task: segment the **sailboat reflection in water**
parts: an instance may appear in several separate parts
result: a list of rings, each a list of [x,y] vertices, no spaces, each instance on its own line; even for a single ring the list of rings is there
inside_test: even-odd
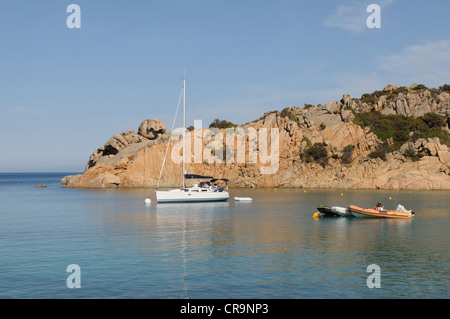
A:
[[[224,178],[218,179],[211,176],[207,176],[190,174],[186,174],[185,165],[185,107],[185,98],[186,90],[185,79],[183,79],[183,86],[182,90],[183,100],[183,169],[182,173],[183,175],[183,184],[181,188],[164,191],[156,191],[157,203],[172,203],[195,202],[210,202],[225,201],[229,199],[228,186],[229,180]],[[209,180],[207,181],[202,181],[190,187],[186,187],[185,180]],[[219,181],[225,182],[225,188],[214,184]],[[165,157],[158,182],[159,183],[166,158]]]

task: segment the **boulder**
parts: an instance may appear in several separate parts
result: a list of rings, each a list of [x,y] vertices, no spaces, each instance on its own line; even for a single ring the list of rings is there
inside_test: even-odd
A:
[[[334,101],[330,101],[325,104],[325,109],[331,114],[339,114],[341,109],[342,105],[340,102],[336,101],[332,100]]]
[[[355,117],[355,116],[351,110],[342,110],[341,113],[341,117],[342,121],[347,122],[352,122]]]
[[[385,86],[383,90],[383,91],[387,93],[391,93],[395,91],[396,89],[397,91],[397,86],[394,84],[389,84]]]
[[[350,95],[346,94],[344,94],[340,102],[342,103],[344,107],[350,107],[352,102]]]
[[[110,154],[115,155],[122,149],[126,148],[129,144],[121,134],[116,134],[111,137],[105,144],[103,148],[103,154],[101,155],[108,155]]]
[[[90,157],[87,164],[86,163],[85,171],[96,165],[105,161],[105,159],[109,159],[114,157],[121,151],[128,148],[132,145],[144,142],[149,142],[148,139],[138,134],[135,131],[130,130],[114,135],[104,144],[104,146],[96,150]]]
[[[140,125],[138,130],[138,134],[148,139],[153,140],[157,139],[159,135],[160,135],[166,132],[166,128],[164,124],[164,123],[157,119],[148,119],[143,121]]]
[[[440,141],[438,137],[434,137],[436,138],[427,138],[422,144],[424,149],[426,153],[432,156],[437,156],[439,151],[441,147]]]
[[[440,161],[445,164],[446,163],[448,162],[449,158],[449,153],[447,149],[446,150],[447,146],[445,145],[444,144],[445,148],[446,149],[438,150],[437,154],[439,158]]]

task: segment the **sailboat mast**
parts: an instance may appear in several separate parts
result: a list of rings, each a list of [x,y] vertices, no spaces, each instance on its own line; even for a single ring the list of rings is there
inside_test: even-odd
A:
[[[185,132],[186,128],[185,121],[185,113],[186,93],[186,81],[184,76],[183,81],[183,169],[182,167],[183,173],[182,171],[183,177],[183,188],[185,188],[185,172],[186,174],[185,167],[185,160],[186,156],[185,145],[186,147],[185,138]]]

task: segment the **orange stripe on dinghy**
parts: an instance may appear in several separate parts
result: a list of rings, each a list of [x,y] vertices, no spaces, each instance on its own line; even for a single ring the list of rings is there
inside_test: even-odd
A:
[[[411,214],[403,212],[392,211],[388,211],[386,210],[380,211],[373,209],[366,209],[359,207],[351,205],[350,204],[349,209],[349,210],[357,213],[365,215],[374,217],[391,218],[407,219],[411,218]]]

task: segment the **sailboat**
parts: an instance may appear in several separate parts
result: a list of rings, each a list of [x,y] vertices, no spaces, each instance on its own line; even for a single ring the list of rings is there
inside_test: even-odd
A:
[[[228,186],[229,179],[221,178],[218,179],[211,176],[206,176],[186,173],[185,164],[185,135],[186,127],[185,122],[186,100],[186,79],[183,77],[182,97],[183,95],[183,165],[182,167],[183,183],[181,188],[174,189],[166,191],[156,191],[157,203],[179,203],[202,202],[208,202],[225,201],[229,199]],[[186,180],[201,180],[201,182],[195,184],[190,187],[186,187]],[[214,183],[220,181],[225,182],[226,187],[220,187]],[[165,162],[165,157],[164,159],[163,166]]]

